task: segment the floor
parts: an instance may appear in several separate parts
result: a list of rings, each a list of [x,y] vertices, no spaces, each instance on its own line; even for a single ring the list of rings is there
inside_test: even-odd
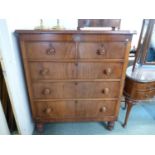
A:
[[[121,124],[123,123],[125,115],[125,109],[124,111],[121,107],[120,110],[119,117],[117,123],[116,121],[115,126],[113,130],[112,131],[108,131],[105,127],[105,123],[97,122],[89,122],[69,123],[50,123],[45,125],[44,132],[41,134],[48,135],[146,135],[144,134],[150,135],[154,135],[155,133],[155,101],[153,102],[148,102],[150,101],[143,103],[137,105],[133,107],[131,114],[129,117],[129,120],[126,128],[123,128]],[[37,135],[38,134],[35,130],[33,135]]]

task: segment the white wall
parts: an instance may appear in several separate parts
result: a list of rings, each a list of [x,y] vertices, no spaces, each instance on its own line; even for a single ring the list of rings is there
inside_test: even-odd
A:
[[[122,18],[121,21],[121,28],[122,30],[126,30],[137,31],[137,34],[133,36],[132,45],[137,47],[139,37],[142,24],[142,18]],[[11,18],[7,20],[8,23],[12,32],[16,29],[33,29],[40,24],[40,19],[29,18],[25,19],[23,18],[19,19],[15,18]],[[75,19],[60,19],[60,25],[62,25],[67,29],[76,29],[77,27],[77,18],[73,18]],[[44,23],[45,27],[50,28],[56,25],[56,19],[42,18]]]
[[[0,103],[0,135],[6,135],[10,134],[10,133],[7,123],[3,110],[1,103],[1,100]]]
[[[3,71],[7,86],[9,91],[9,95],[11,100],[12,106],[16,121],[19,132],[19,133],[24,134],[32,134],[34,127],[31,117],[26,90],[23,76],[23,72],[21,67],[22,65],[20,59],[19,52],[17,48],[15,39],[12,33],[11,29],[8,28],[7,23],[5,20],[0,20],[0,43],[1,53],[0,53],[2,58],[1,63],[2,63]]]

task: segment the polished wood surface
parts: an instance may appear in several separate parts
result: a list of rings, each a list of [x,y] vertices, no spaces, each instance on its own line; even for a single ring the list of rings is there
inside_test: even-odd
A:
[[[108,128],[112,129],[114,125],[114,121],[116,121],[118,116],[121,96],[122,94],[130,46],[132,37],[132,33],[128,31],[67,31],[45,31],[19,30],[15,32],[18,35],[21,52],[30,101],[33,117],[39,130],[42,128],[44,123],[49,122],[74,121],[104,121],[108,122]]]
[[[115,98],[119,97],[119,91],[116,90],[120,87],[120,82],[87,82],[83,81],[85,82],[55,82],[49,83],[51,82],[37,83],[33,83],[33,97],[36,98],[40,98],[61,99],[81,98]]]
[[[50,79],[52,80],[77,79],[120,79],[122,75],[122,73],[123,63],[120,62],[116,63],[106,62],[108,63],[102,62],[78,62],[80,61],[72,63],[72,62],[65,63],[63,62],[30,62],[29,64],[30,68],[31,78],[34,80],[45,80]]]

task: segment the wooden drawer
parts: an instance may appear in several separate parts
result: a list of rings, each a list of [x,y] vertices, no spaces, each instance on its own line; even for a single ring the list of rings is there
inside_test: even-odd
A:
[[[84,59],[104,59],[102,58],[107,59],[123,59],[125,56],[125,50],[126,46],[125,42],[106,42],[100,43],[96,42],[98,43],[89,42],[85,42],[83,43],[79,43],[79,58]]]
[[[41,99],[62,99],[75,98],[76,96],[76,87],[74,83],[72,82],[55,82],[47,83],[49,82],[46,82],[42,83],[33,83],[33,94],[34,98]]]
[[[30,64],[29,62],[30,70],[30,74],[32,79],[35,80],[44,80],[42,79],[49,80],[55,80],[82,79],[120,79],[122,75],[122,63],[110,63],[84,62],[80,62],[76,64],[74,63],[65,63],[59,62],[61,63],[51,62],[31,62]]]
[[[26,52],[27,58],[36,59],[46,59],[44,60],[53,59],[71,59],[75,58],[76,52],[76,47],[75,43],[71,42],[43,42],[39,41],[37,42],[26,42]]]
[[[33,83],[33,94],[34,98],[39,99],[61,99],[80,98],[116,98],[118,97],[120,92],[118,91],[120,87],[120,83],[118,82],[53,82],[49,83],[46,82],[42,83]]]
[[[115,111],[117,103],[116,101],[103,101],[105,100],[95,101],[87,100],[85,101],[81,100],[77,101],[73,100],[74,101],[58,101],[40,102],[35,102],[36,111],[36,115],[37,117],[41,117],[46,119],[51,118],[72,118],[70,117],[76,118],[80,118],[78,117],[85,118],[91,118],[107,116],[111,116],[115,114]]]
[[[116,98],[118,97],[120,92],[118,91],[120,87],[120,83],[118,82],[78,82],[77,85],[77,98]]]
[[[139,100],[143,100],[153,98],[155,94],[155,90],[151,90],[153,91],[136,91],[132,94],[131,98],[132,96],[132,99]]]
[[[96,62],[92,63],[94,62],[85,63],[87,62],[82,62],[78,63],[78,71],[77,75],[78,77],[76,78],[81,79],[120,79],[122,75],[122,65],[123,67],[122,63],[120,63],[102,62],[98,63]]]
[[[38,117],[47,118],[51,118],[53,117],[58,118],[75,117],[75,105],[74,101],[51,101],[49,102],[35,102],[36,116]]]
[[[44,80],[42,79],[48,80],[46,79],[51,80],[60,80],[71,79],[75,79],[76,77],[77,70],[77,66],[73,63],[65,63],[59,62],[61,63],[53,62],[31,62],[30,64],[29,62],[30,70],[30,74],[32,79],[35,80]]]
[[[151,90],[149,91],[154,90],[155,90],[155,83],[153,82],[148,82],[146,83],[136,83],[136,90],[143,91],[141,90],[146,91]]]

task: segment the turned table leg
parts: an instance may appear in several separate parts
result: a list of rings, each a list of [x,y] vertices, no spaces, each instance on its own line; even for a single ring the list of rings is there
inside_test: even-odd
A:
[[[36,123],[36,128],[38,133],[42,133],[44,128],[44,124],[42,123]]]
[[[114,127],[115,121],[109,121],[107,125],[107,129],[111,131]]]
[[[125,103],[126,102],[125,104],[127,105],[127,110],[125,118],[125,120],[122,126],[125,127],[127,124],[129,116],[131,110],[133,105],[134,105],[134,101],[128,100],[126,99]]]

